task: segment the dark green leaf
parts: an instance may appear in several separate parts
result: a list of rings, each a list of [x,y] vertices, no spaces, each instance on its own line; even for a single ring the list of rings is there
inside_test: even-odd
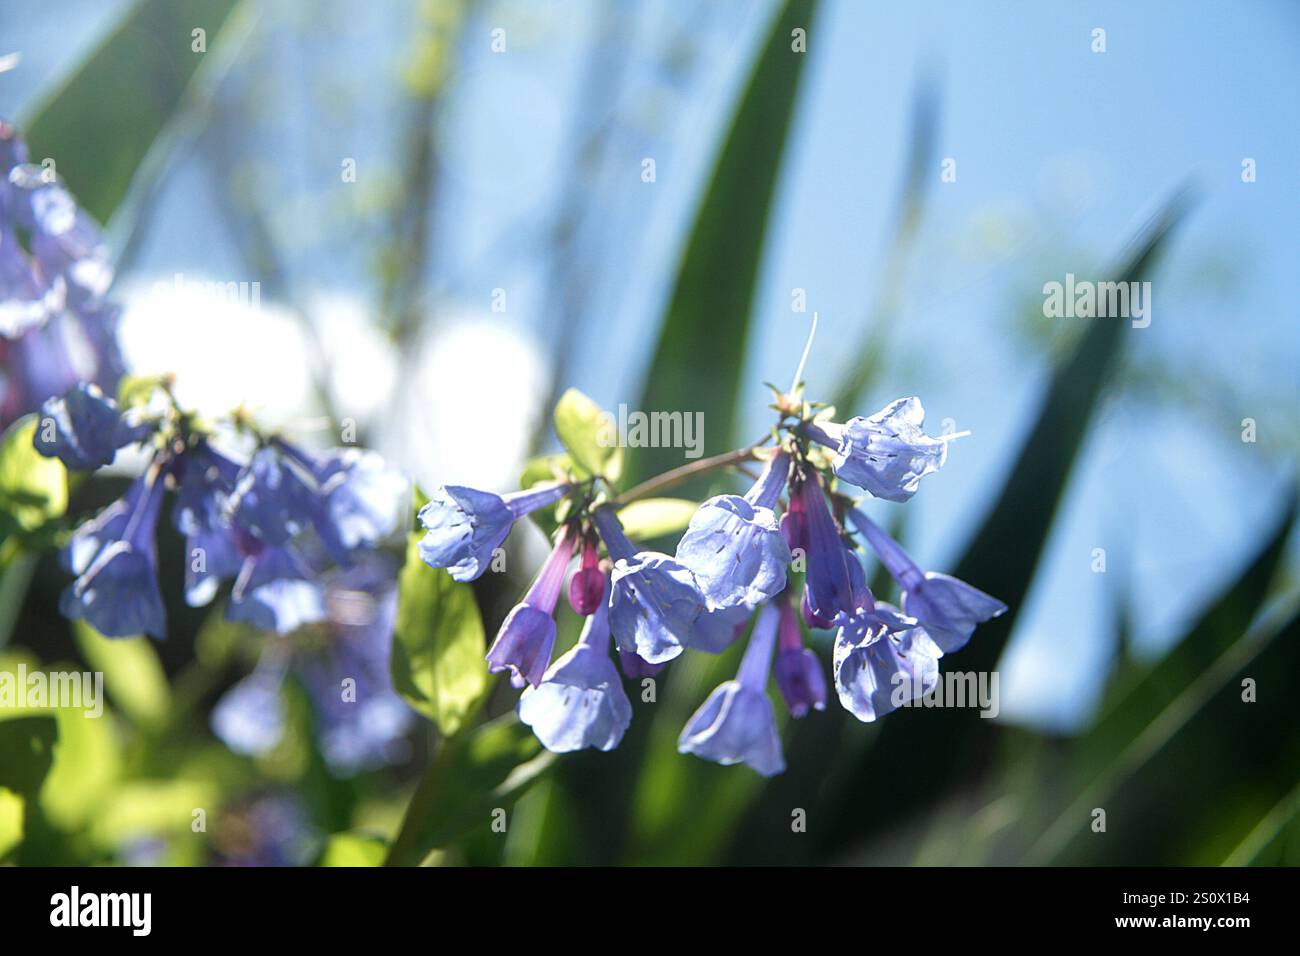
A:
[[[418,786],[386,865],[416,865],[435,849],[442,848],[464,833],[503,820],[508,828],[508,818],[501,817],[553,762],[554,754],[544,751],[531,730],[510,713],[478,727],[471,733],[446,738]]]
[[[35,796],[39,791],[53,763],[55,744],[58,738],[56,717],[48,715],[37,715],[0,720],[0,753],[5,757],[0,763],[0,786],[26,797]],[[7,672],[0,675],[0,681],[10,679],[13,675]]]

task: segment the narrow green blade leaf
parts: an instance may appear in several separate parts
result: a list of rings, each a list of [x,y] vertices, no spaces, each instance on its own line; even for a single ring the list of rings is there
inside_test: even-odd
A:
[[[1278,729],[1300,725],[1300,613],[1280,622],[1267,622],[1217,656],[1117,754],[1111,767],[1072,801],[1035,846],[1029,862],[1122,865],[1149,864],[1153,859],[1181,865],[1216,865],[1236,851],[1286,801],[1300,775],[1300,740]],[[1098,808],[1106,812],[1106,833],[1098,835],[1090,824]]]
[[[1161,659],[1142,669],[1113,692],[1113,702],[1083,740],[1081,760],[1085,775],[1111,759],[1139,733],[1216,659],[1242,637],[1262,606],[1297,518],[1297,500],[1293,493],[1278,522],[1241,574],[1202,615],[1183,639],[1177,642]]]
[[[148,149],[176,111],[184,91],[196,69],[212,53],[214,41],[237,0],[143,0],[133,6],[118,26],[71,76],[34,113],[23,129],[34,162],[54,158],[57,172],[87,211],[102,223],[117,209]],[[206,52],[195,52],[193,30],[204,30]]]
[[[787,0],[775,19],[754,66],[697,213],[639,406],[646,411],[700,411],[714,442],[731,443],[735,433],[736,406],[751,317],[751,306],[763,251],[766,229],[806,54],[792,50],[792,31],[798,27],[810,32],[815,0]],[[680,463],[679,449],[640,448],[629,451],[629,470],[638,481]]]
[[[960,669],[977,672],[994,670],[1030,587],[1098,399],[1116,363],[1127,326],[1119,321],[1094,321],[1053,376],[1036,417],[1009,472],[1007,482],[953,574],[1008,603],[1009,612],[981,626],[972,642],[960,652]],[[828,791],[827,804],[818,812],[835,823],[819,834],[821,853],[842,853],[845,846],[890,824],[889,807],[906,806],[919,811],[952,781],[978,766],[996,729],[991,723],[954,708],[925,711],[923,720],[885,720],[865,756]],[[1189,197],[1180,192],[1141,230],[1112,274],[1118,281],[1141,281],[1149,276],[1166,237],[1181,218]],[[872,785],[885,773],[896,785],[886,792]]]
[[[433,850],[443,848],[466,832],[500,822],[500,812],[507,812],[513,804],[553,763],[554,755],[544,750],[529,728],[519,722],[513,712],[479,726],[473,732],[444,739],[438,753],[422,779],[410,804],[400,832],[394,841],[386,865],[416,865]]]

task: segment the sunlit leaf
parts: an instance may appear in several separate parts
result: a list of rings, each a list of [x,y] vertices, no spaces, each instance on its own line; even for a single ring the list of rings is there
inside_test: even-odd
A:
[[[413,708],[436,723],[444,734],[455,734],[480,701],[490,682],[484,656],[486,648],[483,624],[471,586],[453,581],[445,571],[432,569],[421,560],[418,550],[419,532],[409,537],[406,561],[399,579],[399,602],[391,666],[394,686]]]
[[[699,506],[696,502],[684,499],[668,498],[648,498],[630,503],[619,510],[618,517],[628,537],[637,540],[647,540],[674,534],[686,528]]]
[[[318,865],[324,867],[374,867],[382,864],[388,849],[385,841],[378,837],[362,833],[349,832],[332,835],[328,841]]]
[[[623,452],[612,429],[609,416],[595,402],[578,390],[571,388],[564,392],[555,408],[554,421],[557,434],[581,476],[602,476],[615,483],[622,472]]]
[[[65,468],[58,460],[40,455],[32,445],[38,423],[37,415],[29,415],[12,424],[0,438],[0,540],[14,533],[29,533],[37,531],[53,519],[62,515],[67,507],[67,478]]]
[[[150,728],[160,727],[166,719],[170,706],[170,689],[156,650],[150,641],[139,637],[132,639],[111,639],[104,637],[83,621],[75,621],[73,627],[78,646],[92,669],[103,673],[105,688],[112,698],[117,710],[139,726]]]
[[[24,812],[24,800],[20,794],[0,786],[0,860],[4,859],[7,854],[22,841],[24,830],[23,816]]]

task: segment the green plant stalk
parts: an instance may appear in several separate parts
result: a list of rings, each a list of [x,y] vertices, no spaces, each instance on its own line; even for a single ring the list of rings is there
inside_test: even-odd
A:
[[[431,814],[441,795],[447,772],[454,763],[462,743],[464,730],[440,740],[436,747],[433,759],[421,778],[407,807],[398,831],[391,844],[383,865],[387,867],[417,866],[427,854],[427,850],[420,847],[420,823]]]

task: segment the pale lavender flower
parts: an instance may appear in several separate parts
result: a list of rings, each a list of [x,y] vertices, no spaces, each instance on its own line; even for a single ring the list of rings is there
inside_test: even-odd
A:
[[[719,685],[690,719],[679,737],[678,752],[691,754],[725,765],[744,763],[763,776],[772,776],[785,770],[785,763],[776,726],[774,709],[766,691],[778,623],[776,610],[769,603],[761,608],[736,678]]]

